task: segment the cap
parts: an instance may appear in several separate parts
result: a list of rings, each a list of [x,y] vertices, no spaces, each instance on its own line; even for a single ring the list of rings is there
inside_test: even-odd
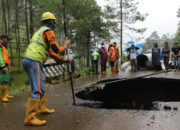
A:
[[[6,34],[2,34],[1,36],[0,34],[0,39],[5,38],[8,40],[12,40],[12,38],[10,36]]]

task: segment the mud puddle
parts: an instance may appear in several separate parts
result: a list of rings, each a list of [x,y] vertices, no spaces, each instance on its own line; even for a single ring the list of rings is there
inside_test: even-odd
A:
[[[178,109],[180,102],[180,90],[179,83],[180,85],[180,80],[176,79],[158,78],[137,78],[135,79],[127,80],[123,80],[119,81],[119,79],[111,79],[97,82],[96,84],[93,84],[85,89],[76,93],[76,97],[80,98],[81,99],[86,100],[86,102],[81,104],[81,106],[92,107],[97,108],[118,109],[132,109],[153,110],[163,110],[161,109],[168,110],[178,110]],[[94,102],[88,102],[90,101],[96,101]]]

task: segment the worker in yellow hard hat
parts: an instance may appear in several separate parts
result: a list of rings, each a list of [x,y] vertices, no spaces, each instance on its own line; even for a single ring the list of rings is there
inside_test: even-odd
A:
[[[111,42],[109,44],[109,50],[108,48],[109,54],[109,60],[111,68],[111,75],[114,75],[116,73],[115,70],[115,53],[114,44],[115,43]]]
[[[45,91],[45,74],[43,70],[43,64],[47,61],[48,57],[49,56],[53,58],[54,58],[57,63],[68,63],[69,61],[70,60],[65,60],[58,56],[58,54],[63,54],[66,48],[67,50],[71,42],[67,39],[64,43],[64,46],[59,46],[56,40],[55,34],[54,33],[55,25],[57,21],[57,20],[53,14],[49,12],[46,12],[42,14],[41,22],[42,20],[42,25],[34,34],[29,45],[28,46],[23,57],[24,57],[23,62],[23,66],[28,75],[29,80],[31,85],[32,97],[28,98],[25,121],[24,120],[25,125],[33,125],[37,126],[46,124],[46,120],[40,120],[36,118],[36,114],[50,114],[55,112],[55,110],[53,109],[48,109],[46,106],[46,100],[47,102]]]

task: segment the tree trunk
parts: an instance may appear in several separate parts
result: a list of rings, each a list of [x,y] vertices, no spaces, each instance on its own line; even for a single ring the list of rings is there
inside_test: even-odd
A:
[[[7,23],[6,16],[5,5],[4,0],[2,0],[2,7],[3,13],[4,25],[4,31],[7,35]]]
[[[7,0],[7,4],[8,14],[8,35],[10,36],[11,35],[10,31],[11,33],[10,24],[11,19],[10,21],[11,16],[10,13],[9,0]],[[13,65],[14,61],[13,63],[13,53],[11,43],[9,43],[10,51],[11,58],[10,56],[11,61],[11,65]]]
[[[18,53],[18,43],[17,30],[17,17],[16,19],[17,14],[17,10],[16,7],[17,9],[17,4],[15,6],[15,15],[14,13],[15,19],[14,17],[15,21],[15,37],[16,41],[15,39],[16,43],[16,53]],[[17,0],[15,1],[17,2]]]
[[[86,63],[87,61],[87,67],[91,66],[90,65],[89,61],[90,59],[89,60],[90,54],[89,55],[90,51],[90,47],[89,49],[90,45],[90,31],[88,31],[87,38],[87,56],[86,61],[87,59]]]
[[[26,30],[27,44],[31,43],[30,42],[29,35],[29,29],[28,16],[28,11],[27,6],[28,0],[25,0],[25,14],[26,26]]]
[[[65,37],[68,37],[67,30],[67,26],[66,13],[66,5],[65,0],[62,0],[63,4],[63,12],[64,26],[64,31]]]
[[[120,0],[120,11],[121,9],[120,13],[121,11],[120,15],[120,19],[121,17],[120,22],[120,27],[121,25],[120,32],[120,43],[121,57],[121,65],[123,63],[122,59],[123,55],[122,47],[123,41],[123,13],[122,0]]]
[[[29,1],[30,7],[29,11],[30,15],[30,36],[32,37],[34,33],[33,22],[33,12],[32,5],[32,1],[31,0]]]
[[[19,10],[17,4],[18,6],[18,0],[16,0],[16,19],[17,33],[17,40],[18,44],[17,42],[18,56],[18,72],[20,72],[20,59],[21,61],[20,57],[21,59],[20,54],[20,37],[19,24],[19,15],[18,17]]]

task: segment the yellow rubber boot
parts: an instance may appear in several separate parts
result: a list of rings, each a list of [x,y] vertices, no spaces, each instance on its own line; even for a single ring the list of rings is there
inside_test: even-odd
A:
[[[113,67],[113,74],[116,74],[116,69],[117,68]]]
[[[44,94],[44,96],[40,99],[40,103],[38,107],[38,114],[51,114],[55,112],[55,110],[53,109],[49,109],[46,107],[47,101],[46,94]]]
[[[28,98],[27,106],[26,111],[26,116],[24,122],[25,125],[39,126],[47,124],[46,123],[46,121],[44,120],[40,120],[36,118],[37,108],[38,110],[38,105],[40,101],[40,99],[36,99]]]
[[[109,74],[113,75],[116,74],[115,67],[112,67],[111,69],[111,73]]]
[[[14,97],[7,94],[8,90],[8,85],[3,86],[5,87],[5,92],[6,96],[8,99],[12,99]]]
[[[111,71],[110,75],[113,75],[113,67],[111,67]]]
[[[7,97],[6,96],[6,89],[4,85],[2,85],[0,86],[1,88],[1,98],[3,102],[8,102],[9,101]]]
[[[103,75],[106,75],[106,71],[103,71]]]

